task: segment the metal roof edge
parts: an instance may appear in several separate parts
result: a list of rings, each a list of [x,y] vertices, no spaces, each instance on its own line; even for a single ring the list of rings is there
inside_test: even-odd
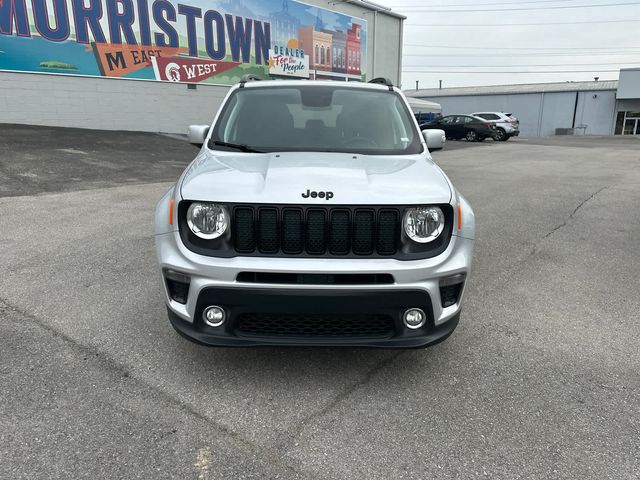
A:
[[[584,91],[615,91],[618,87],[618,80],[602,80],[597,82],[591,81],[583,82],[547,83],[519,84],[482,86],[458,87],[425,89],[415,90],[405,90],[404,94],[409,97],[420,98],[427,97],[470,96],[503,95],[518,94],[550,93]]]
[[[401,14],[394,11],[389,7],[386,7],[377,3],[366,0],[339,0],[332,3],[336,4],[345,3],[360,6],[364,8],[391,16],[399,19],[405,21],[407,17]]]

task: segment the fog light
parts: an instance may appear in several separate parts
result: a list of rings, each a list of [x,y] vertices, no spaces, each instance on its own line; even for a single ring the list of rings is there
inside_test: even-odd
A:
[[[224,309],[218,306],[211,306],[206,308],[203,314],[203,318],[205,323],[209,326],[214,327],[219,327],[225,322],[226,316]]]
[[[426,315],[423,310],[417,308],[413,308],[408,310],[404,313],[403,319],[406,326],[411,329],[416,329],[420,328],[425,325],[426,319]]]

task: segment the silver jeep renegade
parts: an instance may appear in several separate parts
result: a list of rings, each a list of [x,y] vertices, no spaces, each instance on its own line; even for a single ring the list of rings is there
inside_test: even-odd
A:
[[[156,207],[155,239],[170,322],[179,333],[198,343],[216,346],[332,346],[416,348],[434,344],[447,338],[457,326],[472,259],[475,226],[473,210],[432,159],[427,146],[439,148],[443,133],[432,130],[422,134],[401,91],[380,78],[368,84],[318,81],[254,81],[245,78],[229,92],[211,126],[190,126],[190,141],[203,145],[198,155]]]

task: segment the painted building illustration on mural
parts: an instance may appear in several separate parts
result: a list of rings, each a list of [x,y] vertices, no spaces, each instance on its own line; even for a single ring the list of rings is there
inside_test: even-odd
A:
[[[272,27],[272,42],[276,45],[282,45],[287,46],[289,41],[293,39],[297,39],[298,29],[300,28],[301,22],[300,18],[291,14],[289,10],[289,0],[282,0],[281,10],[271,13],[269,17]]]
[[[315,25],[302,27],[298,31],[299,44],[305,52],[310,52],[311,68],[317,70],[320,77],[324,71],[357,76],[363,75],[364,71],[362,64],[362,25],[354,22],[348,31],[326,29],[320,12]]]

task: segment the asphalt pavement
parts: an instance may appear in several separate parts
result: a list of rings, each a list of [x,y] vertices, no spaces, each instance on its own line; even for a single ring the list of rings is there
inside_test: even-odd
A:
[[[128,478],[581,479],[637,479],[640,473],[640,141],[632,138],[525,140],[471,144],[458,142],[433,156],[475,208],[478,232],[474,265],[460,326],[449,340],[428,350],[404,351],[291,349],[212,349],[195,345],[176,335],[166,319],[152,236],[153,207],[197,151],[182,140],[142,133],[104,132],[0,125],[0,478]]]

